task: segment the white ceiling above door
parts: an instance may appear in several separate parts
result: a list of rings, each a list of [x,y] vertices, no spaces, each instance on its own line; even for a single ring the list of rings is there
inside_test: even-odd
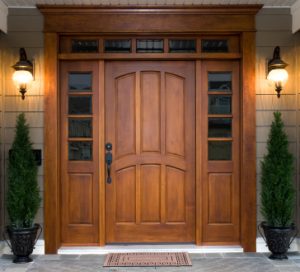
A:
[[[0,31],[7,32],[7,17],[9,8],[33,8],[37,5],[101,5],[110,6],[108,5],[117,6],[117,5],[124,6],[161,6],[166,5],[170,6],[181,5],[236,5],[259,4],[264,5],[265,8],[291,8],[292,20],[293,20],[292,27],[292,32],[294,33],[300,30],[300,0],[0,0]]]
[[[248,4],[261,4],[267,7],[290,7],[298,0],[0,0],[9,7],[33,7],[38,4],[59,5],[123,5],[127,6],[134,5],[218,5],[223,4],[221,5],[235,4],[239,5]]]

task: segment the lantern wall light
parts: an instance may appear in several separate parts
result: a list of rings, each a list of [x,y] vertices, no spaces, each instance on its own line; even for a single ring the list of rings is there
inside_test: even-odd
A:
[[[27,59],[27,57],[26,52],[24,48],[20,48],[19,53],[19,60],[16,64],[12,66],[15,70],[13,74],[13,80],[18,87],[21,94],[22,99],[24,100],[25,98],[25,92],[26,94],[28,84],[32,81],[33,81],[33,63]]]
[[[285,68],[288,64],[281,60],[280,55],[280,47],[276,46],[274,50],[273,57],[272,59],[268,61],[268,72],[267,79],[273,81],[275,84],[275,90],[277,94],[278,99],[280,96],[280,92],[282,91],[282,87],[285,82],[286,82],[288,78],[288,74]]]

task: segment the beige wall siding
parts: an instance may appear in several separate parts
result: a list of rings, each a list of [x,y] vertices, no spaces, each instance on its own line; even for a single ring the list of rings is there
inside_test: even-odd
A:
[[[256,132],[257,140],[257,156],[258,208],[258,223],[263,220],[259,211],[260,205],[260,186],[259,182],[261,174],[260,162],[266,152],[266,147],[270,126],[273,119],[273,112],[279,110],[282,114],[283,120],[285,124],[285,130],[288,135],[290,146],[290,150],[296,159],[295,164],[295,185],[298,192],[297,197],[299,200],[299,177],[296,173],[299,173],[299,116],[299,78],[296,77],[296,73],[299,69],[298,65],[297,56],[300,52],[297,48],[297,38],[298,34],[293,35],[291,31],[291,26],[292,20],[289,9],[263,9],[258,14],[256,18],[257,35],[256,46],[256,108],[257,128]],[[274,90],[274,85],[266,79],[266,60],[272,58],[274,47],[278,45],[281,49],[281,58],[290,65],[287,68],[289,75],[289,79],[282,92],[282,96],[278,99]],[[297,211],[295,215],[299,213],[299,205],[297,205]],[[297,221],[300,220],[298,215]]]
[[[7,47],[3,40],[4,36],[4,34],[0,32],[0,164],[1,162],[0,169],[0,233],[2,233],[4,225],[4,165],[3,142],[3,126],[4,122],[3,117],[3,107],[4,109],[3,100],[3,94],[2,96],[4,85],[4,75],[5,65],[4,67],[5,61],[4,62],[5,54],[6,50],[7,52]]]
[[[262,9],[256,17],[257,27],[256,43],[257,47],[256,62],[256,90],[257,148],[258,211],[259,210],[260,172],[260,161],[265,153],[268,134],[274,110],[281,110],[290,143],[290,149],[296,158],[295,167],[295,182],[299,193],[300,164],[299,157],[300,123],[300,91],[299,87],[300,77],[300,34],[291,35],[291,17],[289,9]],[[0,204],[0,215],[3,214],[3,193],[7,155],[14,133],[15,120],[18,113],[25,111],[27,119],[30,125],[30,134],[35,148],[43,149],[43,129],[44,125],[43,114],[44,109],[43,88],[43,69],[44,65],[43,52],[43,18],[37,9],[10,9],[8,20],[8,35],[0,34],[0,46],[6,42],[9,49],[1,50],[0,57],[0,72],[1,76],[0,87],[0,108],[1,150],[1,181],[0,192],[2,196]],[[14,70],[9,67],[17,61],[19,47],[25,47],[29,58],[35,60],[35,80],[26,94],[26,98],[23,102],[10,78]],[[278,45],[281,47],[282,57],[288,64],[289,79],[279,100],[276,96],[273,84],[266,80],[266,59],[272,57],[274,47]],[[39,182],[42,195],[43,191],[43,165],[39,170]],[[42,206],[37,216],[37,222],[43,223]],[[297,214],[299,214],[300,201],[298,197]],[[258,221],[263,220],[258,212]]]
[[[43,18],[37,9],[10,9],[8,20],[8,34],[2,36],[0,41],[5,42],[10,48],[6,50],[4,63],[5,67],[2,71],[4,82],[1,91],[1,100],[3,100],[1,111],[1,129],[2,159],[1,164],[3,170],[1,180],[4,188],[5,186],[7,161],[8,157],[8,152],[11,146],[15,132],[15,124],[17,115],[22,112],[25,112],[26,118],[29,124],[31,140],[35,149],[41,149],[43,154],[43,129],[44,125],[43,116],[44,106],[43,91],[43,69],[44,65],[43,52]],[[25,47],[28,59],[33,60],[35,67],[35,80],[28,88],[26,95],[25,100],[22,100],[18,91],[11,79],[13,71],[11,67],[19,58],[19,47]],[[41,195],[43,195],[43,165],[38,168],[38,180],[40,187]],[[41,207],[37,215],[36,222],[43,223],[43,201]],[[8,223],[8,216],[4,213],[5,223]]]

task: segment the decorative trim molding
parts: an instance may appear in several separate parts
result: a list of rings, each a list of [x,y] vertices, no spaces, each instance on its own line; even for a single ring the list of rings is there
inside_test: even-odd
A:
[[[295,33],[300,30],[300,0],[298,0],[291,6],[292,22],[292,33]]]
[[[8,12],[8,8],[5,3],[1,0],[0,1],[0,31],[4,31],[2,32],[7,33],[7,20]]]
[[[104,14],[102,13],[113,14],[117,13],[134,14],[138,13],[141,14],[149,14],[153,15],[153,13],[166,14],[211,14],[235,14],[242,15],[240,14],[248,15],[250,14],[255,15],[259,9],[260,9],[264,6],[257,4],[225,5],[227,4],[219,5],[214,4],[208,5],[181,5],[177,4],[173,5],[121,5],[114,6],[100,5],[56,5],[38,4],[37,7],[39,9],[45,14],[49,13],[52,14],[54,13],[59,14],[76,14],[80,13],[91,14]]]
[[[38,6],[39,11],[44,15],[45,57],[46,66],[45,71],[45,121],[45,136],[44,197],[45,222],[44,226],[45,250],[47,254],[55,254],[61,246],[60,233],[61,229],[60,198],[60,136],[60,94],[58,90],[59,62],[58,54],[61,44],[60,35],[80,35],[84,36],[91,35],[131,35],[137,37],[141,35],[163,35],[168,36],[205,34],[216,35],[239,35],[241,40],[242,63],[240,71],[243,83],[243,99],[240,103],[243,110],[240,117],[243,124],[241,128],[241,172],[241,181],[242,185],[240,189],[242,201],[240,214],[241,218],[240,230],[241,244],[245,252],[254,252],[256,245],[256,211],[252,204],[256,202],[255,149],[255,115],[252,114],[255,109],[255,95],[253,91],[255,83],[255,38],[255,14],[263,6],[259,5],[247,5],[245,6],[227,6],[193,7],[179,6],[175,8],[163,7],[139,7],[134,8],[112,7],[86,8],[79,6],[71,8],[64,6]],[[100,209],[102,213],[101,222],[103,227],[105,210],[102,202]],[[102,227],[101,237],[99,245],[105,244],[105,234]],[[124,58],[119,55],[111,58],[120,60]],[[201,244],[199,233],[196,242]],[[105,195],[105,190],[101,190],[99,195]],[[71,59],[70,56],[64,55],[65,59]],[[156,59],[150,56],[144,59]],[[88,59],[89,53],[84,58]],[[202,231],[198,228],[198,233]]]
[[[217,32],[232,31],[230,32],[255,31],[255,15],[262,7],[262,5],[228,5],[170,6],[84,6],[36,5],[44,16],[44,32],[71,33],[127,33],[181,33]],[[129,23],[124,24],[124,22],[132,22],[133,16],[135,24]]]

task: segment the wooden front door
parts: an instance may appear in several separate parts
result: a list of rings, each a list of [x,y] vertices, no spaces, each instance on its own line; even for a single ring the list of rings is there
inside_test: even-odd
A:
[[[112,143],[112,153],[113,157],[111,178],[112,182],[106,185],[106,243],[127,242],[195,242],[195,74],[193,62],[175,61],[144,61],[120,62],[107,62],[105,69],[105,86],[106,142]]]

